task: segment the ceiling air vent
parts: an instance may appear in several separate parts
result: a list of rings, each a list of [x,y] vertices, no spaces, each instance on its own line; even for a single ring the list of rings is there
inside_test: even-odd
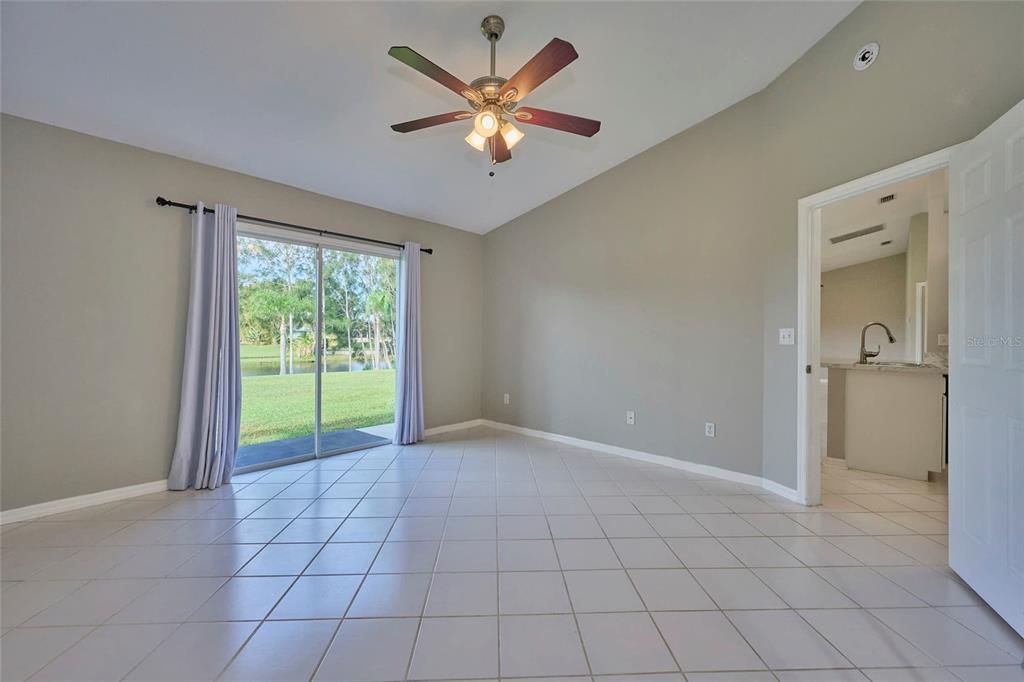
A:
[[[830,241],[833,245],[853,239],[871,234],[884,230],[884,224],[880,224],[874,226],[865,228],[830,238]]]
[[[879,204],[885,204],[894,201],[896,197],[896,193],[892,193],[884,196],[879,199]]]

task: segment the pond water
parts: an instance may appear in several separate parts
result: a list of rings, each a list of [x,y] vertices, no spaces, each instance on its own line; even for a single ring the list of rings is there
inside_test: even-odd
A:
[[[280,366],[278,358],[242,358],[241,363],[242,376],[264,376],[280,374]],[[367,366],[358,361],[352,361],[351,368],[346,357],[342,356],[327,356],[324,360],[324,369],[328,372],[362,371]],[[314,372],[314,364],[311,359],[305,358],[301,360],[296,360],[293,365],[290,374],[310,374]]]

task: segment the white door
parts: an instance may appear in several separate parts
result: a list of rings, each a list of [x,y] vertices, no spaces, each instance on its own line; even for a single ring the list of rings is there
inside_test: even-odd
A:
[[[1024,635],[1024,102],[1020,103],[979,135],[956,149],[950,163],[950,349],[949,479],[950,483],[949,550],[951,567],[1018,632]]]

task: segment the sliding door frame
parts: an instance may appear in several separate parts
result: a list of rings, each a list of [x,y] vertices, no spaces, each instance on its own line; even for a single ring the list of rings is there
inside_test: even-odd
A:
[[[237,236],[277,241],[315,248],[316,269],[314,326],[315,330],[314,378],[314,449],[312,453],[236,469],[234,473],[245,473],[365,449],[365,446],[355,446],[323,452],[321,446],[322,424],[322,389],[323,317],[322,313],[324,301],[323,252],[325,248],[371,256],[388,258],[396,260],[400,259],[401,248],[359,242],[328,235],[310,235],[292,229],[238,221],[237,226]]]
[[[323,248],[319,244],[315,246],[316,262],[315,308],[314,323],[315,332],[314,375],[314,457],[319,458],[324,456],[321,446],[322,422],[322,378],[323,328],[323,293],[324,289],[323,278]]]

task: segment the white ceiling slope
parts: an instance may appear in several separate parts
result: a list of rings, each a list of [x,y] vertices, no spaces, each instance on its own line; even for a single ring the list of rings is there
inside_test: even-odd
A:
[[[827,206],[822,211],[822,246],[821,263],[823,272],[900,254],[907,252],[911,216],[928,211],[929,193],[949,185],[945,179],[946,170],[939,170],[928,174],[908,179],[874,191],[864,193]],[[878,225],[885,225],[881,231],[832,244],[831,238]],[[894,200],[881,205],[879,198],[894,193]],[[892,242],[883,246],[884,241]]]
[[[2,5],[2,106],[4,112],[483,234],[764,88],[853,9],[857,2],[561,3],[470,2],[356,3],[113,2],[49,3],[4,1]],[[602,120],[604,128],[592,140],[525,125],[526,139],[515,149],[513,162],[497,167],[490,179],[488,158],[462,142],[469,128],[464,121],[402,136],[388,129],[392,123],[460,109],[460,98],[386,55],[390,45],[408,45],[467,82],[488,70],[488,47],[479,30],[479,21],[488,13],[502,14],[508,27],[498,47],[498,74],[508,77],[553,36],[573,42],[581,57],[523,101],[529,105]]]

